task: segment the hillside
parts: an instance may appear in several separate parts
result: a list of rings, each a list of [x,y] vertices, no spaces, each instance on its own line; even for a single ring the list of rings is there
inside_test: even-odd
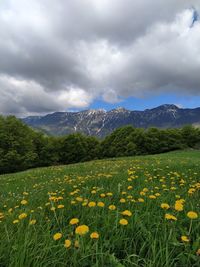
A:
[[[166,104],[155,108],[142,111],[132,111],[121,108],[114,109],[106,112],[106,111],[101,109],[97,110],[88,110],[77,112],[57,112],[43,116],[32,116],[22,119],[25,123],[34,128],[40,129],[48,134],[57,135],[62,135],[76,132],[80,132],[89,135],[103,137],[110,133],[117,128],[126,125],[132,125],[141,128],[155,127],[164,128],[170,127],[174,128],[183,126],[187,124],[200,125],[200,108],[188,109],[179,108],[174,105],[170,105]]]
[[[128,266],[145,267],[162,267],[199,266],[200,244],[199,230],[200,226],[200,215],[198,191],[200,187],[199,179],[200,175],[200,151],[187,151],[183,152],[173,152],[160,155],[122,158],[92,161],[91,162],[35,169],[14,174],[0,175],[0,266],[9,267],[23,266],[42,267],[54,266],[87,267],[92,266],[119,267]]]

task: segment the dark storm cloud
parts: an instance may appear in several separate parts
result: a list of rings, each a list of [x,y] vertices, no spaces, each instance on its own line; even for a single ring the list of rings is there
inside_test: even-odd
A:
[[[97,97],[102,96],[105,100],[110,102],[117,101],[120,97],[135,96],[141,97],[145,94],[154,94],[165,91],[175,90],[179,93],[200,94],[200,78],[199,74],[200,64],[200,24],[198,20],[198,14],[200,5],[198,0],[188,1],[156,0],[152,1],[142,0],[70,0],[66,1],[28,0],[9,0],[0,2],[0,112],[7,114],[12,113],[19,115],[54,111],[75,107],[81,108],[86,107]]]

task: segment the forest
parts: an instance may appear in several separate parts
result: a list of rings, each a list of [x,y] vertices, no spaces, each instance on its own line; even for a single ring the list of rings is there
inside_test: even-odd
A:
[[[182,128],[161,129],[155,128],[142,129],[127,125],[127,126],[117,129],[107,136],[102,140],[96,138],[91,136],[86,136],[80,133],[72,134],[60,137],[48,136],[38,131],[32,129],[13,116],[4,117],[0,115],[0,174],[22,171],[31,168],[74,163],[98,159],[127,156],[142,155],[157,154],[176,150],[191,149],[200,149],[200,129],[187,124]]]

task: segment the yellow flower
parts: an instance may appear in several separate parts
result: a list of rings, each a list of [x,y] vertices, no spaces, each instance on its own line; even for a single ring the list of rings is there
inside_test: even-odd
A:
[[[79,248],[79,241],[77,240],[75,240],[74,245],[76,248]]]
[[[86,225],[81,225],[77,227],[75,231],[75,233],[80,235],[84,235],[89,232],[89,227]]]
[[[156,196],[154,195],[149,195],[149,198],[152,199],[156,199]]]
[[[23,200],[21,202],[22,205],[26,205],[28,202],[29,201]]]
[[[53,238],[55,241],[60,239],[62,236],[62,234],[61,233],[58,233],[54,234]]]
[[[128,210],[126,210],[120,213],[125,216],[130,216],[128,217],[132,216],[132,212]]]
[[[15,220],[14,219],[13,224],[15,224],[19,223],[19,220]]]
[[[51,207],[50,209],[51,211],[55,211],[56,208],[55,207]]]
[[[171,207],[166,203],[162,203],[161,206],[162,209],[169,209]]]
[[[194,219],[198,218],[198,214],[197,213],[193,211],[189,211],[187,214],[187,217],[191,218],[189,219]]]
[[[98,239],[99,238],[99,234],[96,232],[94,232],[90,234],[90,238],[93,239]]]
[[[125,203],[126,201],[126,199],[122,198],[120,199],[120,203]]]
[[[187,236],[181,236],[181,241],[185,242],[189,242],[189,240]]]
[[[120,219],[119,224],[123,225],[125,225],[123,226],[128,225],[128,221],[125,219]]]
[[[180,201],[176,201],[175,204],[175,210],[179,211],[183,211],[183,205]]]
[[[89,208],[90,207],[95,207],[96,206],[96,202],[92,202],[94,201],[88,203]]]
[[[109,192],[105,195],[109,196],[113,196],[113,193],[111,192]]]
[[[142,198],[138,198],[138,202],[144,202],[144,199]]]
[[[97,205],[99,207],[104,207],[106,205],[102,202],[98,202]]]
[[[64,207],[64,205],[61,204],[56,207],[59,209],[65,208]]]
[[[66,238],[64,246],[66,248],[70,248],[71,244],[71,242],[68,238],[67,240]]]
[[[33,220],[30,220],[29,225],[35,225],[36,224],[36,220],[35,219],[31,219]]]
[[[109,208],[109,210],[115,210],[116,208],[116,206],[115,205],[111,205],[107,208]]]
[[[178,221],[177,220],[177,218],[173,215],[169,214],[165,214],[165,219],[170,220]]]
[[[129,190],[133,189],[133,186],[128,186],[127,189]]]
[[[100,196],[101,198],[105,198],[106,195],[103,193],[101,193]]]
[[[69,223],[69,224],[74,225],[79,223],[79,219],[77,218],[72,218]]]
[[[17,217],[21,220],[26,218],[27,216],[27,214],[25,213],[23,213],[21,214]]]

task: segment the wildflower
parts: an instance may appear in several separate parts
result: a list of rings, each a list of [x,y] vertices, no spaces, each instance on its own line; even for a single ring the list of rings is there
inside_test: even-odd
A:
[[[71,242],[68,238],[67,240],[66,238],[64,246],[66,248],[70,248],[71,244]]]
[[[79,248],[79,241],[77,240],[75,240],[74,245],[76,248]]]
[[[125,219],[120,219],[119,224],[123,225],[125,225],[123,226],[128,225],[128,221]]]
[[[29,225],[35,225],[36,224],[36,220],[35,219],[31,219],[33,220],[30,220]]]
[[[27,216],[27,214],[25,213],[23,213],[21,214],[17,217],[21,220],[26,218]]]
[[[189,240],[187,236],[181,236],[181,241],[184,242],[189,242]]]
[[[183,211],[183,205],[180,201],[176,201],[175,206],[175,210],[179,211]]]
[[[128,217],[132,216],[132,212],[128,210],[126,210],[120,213],[125,216],[130,216]]]
[[[103,193],[101,193],[100,196],[101,198],[105,198],[106,195]]]
[[[128,186],[127,189],[129,190],[133,189],[133,186]]]
[[[165,219],[170,220],[178,221],[177,220],[177,218],[173,215],[169,214],[165,214]]]
[[[154,195],[149,195],[149,198],[152,199],[156,199],[156,196]]]
[[[62,236],[62,234],[61,233],[58,233],[54,234],[53,238],[55,241],[60,239]]]
[[[59,209],[63,209],[64,207],[65,206],[61,204],[56,207]]]
[[[29,201],[23,200],[21,202],[22,205],[26,205],[28,202]]]
[[[191,218],[189,219],[194,219],[198,218],[198,214],[197,213],[193,211],[189,211],[187,214],[187,217]]]
[[[144,199],[142,198],[138,198],[138,202],[144,202]]]
[[[111,192],[109,192],[105,195],[109,196],[113,196],[113,193]]]
[[[57,209],[55,207],[51,207],[50,209],[51,211],[55,211]]]
[[[111,205],[107,208],[109,208],[109,210],[115,210],[116,208],[116,206],[115,205]]]
[[[79,219],[77,218],[72,218],[69,223],[70,225],[74,225],[79,223]]]
[[[122,198],[120,199],[120,203],[125,203],[126,201],[126,199]]]
[[[97,205],[99,207],[104,207],[106,205],[102,202],[98,202]]]
[[[90,238],[93,239],[98,239],[99,238],[99,234],[96,232],[94,232],[90,234]]]
[[[84,235],[89,232],[89,227],[86,225],[81,225],[77,227],[75,231],[75,233],[80,235]]]
[[[15,220],[14,219],[13,224],[15,224],[19,223],[19,220]]]
[[[161,206],[162,209],[169,209],[171,207],[166,203],[162,203]]]
[[[91,207],[95,207],[96,206],[96,202],[91,201],[91,202],[88,203],[88,206]]]

